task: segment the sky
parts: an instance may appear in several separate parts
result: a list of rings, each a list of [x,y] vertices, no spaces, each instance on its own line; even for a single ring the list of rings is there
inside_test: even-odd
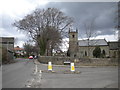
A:
[[[104,39],[104,38],[108,41],[116,41],[117,39],[117,35],[118,31],[115,28],[115,27],[117,23],[117,0],[115,0],[114,1],[114,2],[110,2],[111,0],[108,2],[95,2],[101,0],[92,0],[92,2],[89,2],[86,0],[83,2],[81,2],[83,0],[78,0],[79,2],[73,2],[75,1],[67,2],[51,2],[47,0],[1,0],[0,3],[0,20],[1,18],[0,27],[0,36],[5,37],[15,37],[16,42],[15,45],[15,46],[20,45],[18,46],[22,47],[23,43],[27,41],[28,39],[27,33],[21,32],[15,27],[14,28],[12,24],[16,21],[17,21],[21,19],[25,16],[30,13],[37,8],[45,9],[49,7],[52,7],[60,9],[63,12],[68,16],[73,17],[74,19],[73,30],[78,29],[78,39],[85,38],[85,29],[84,24],[86,23],[90,23],[93,19],[94,21],[94,25],[96,33],[97,31],[97,35],[96,39]],[[68,40],[67,38],[66,40]]]

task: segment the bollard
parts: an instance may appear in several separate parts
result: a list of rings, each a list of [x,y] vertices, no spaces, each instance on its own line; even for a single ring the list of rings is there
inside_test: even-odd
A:
[[[74,63],[71,63],[71,70],[72,72],[76,70],[75,69]]]
[[[52,63],[50,62],[48,62],[48,71],[52,71]]]

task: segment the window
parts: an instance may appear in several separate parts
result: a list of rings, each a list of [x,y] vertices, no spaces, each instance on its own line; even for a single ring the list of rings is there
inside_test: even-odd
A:
[[[76,54],[74,54],[74,57],[76,57]]]
[[[14,42],[2,42],[2,44],[14,44]]]
[[[9,42],[9,44],[14,44],[14,42]]]
[[[77,44],[78,45],[79,45],[78,41]]]
[[[76,35],[72,35],[73,39],[75,36]]]
[[[2,42],[2,44],[7,44],[7,42]]]
[[[85,50],[85,56],[87,56],[87,52]]]

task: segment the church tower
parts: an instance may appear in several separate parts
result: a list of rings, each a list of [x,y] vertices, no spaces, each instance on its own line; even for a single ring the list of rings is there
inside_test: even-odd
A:
[[[78,47],[78,30],[74,31],[69,30],[69,49],[70,57],[75,57],[73,58],[77,57]]]

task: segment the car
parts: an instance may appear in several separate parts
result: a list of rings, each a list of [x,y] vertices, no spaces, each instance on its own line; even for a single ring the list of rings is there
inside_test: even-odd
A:
[[[33,59],[33,56],[29,56],[29,59]]]

